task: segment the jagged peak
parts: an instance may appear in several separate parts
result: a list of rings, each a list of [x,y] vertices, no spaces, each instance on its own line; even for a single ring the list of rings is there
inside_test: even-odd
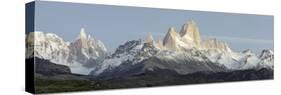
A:
[[[265,53],[269,54],[273,54],[273,51],[269,49],[266,49],[262,50],[261,54],[262,53],[263,54]]]
[[[188,25],[188,24],[192,25],[196,25],[196,24],[195,20],[191,19],[189,20],[185,23],[184,24],[184,25]]]
[[[203,42],[201,43],[203,48],[208,49],[218,49],[224,51],[231,52],[233,51],[229,48],[227,43],[223,41],[220,41],[215,38],[210,38],[206,40],[201,41]]]
[[[187,34],[187,32],[188,24],[186,23],[184,24],[183,24],[181,29],[180,33],[179,33],[181,37]]]
[[[178,42],[177,44],[178,41],[176,40],[179,40],[179,35],[176,31],[174,27],[170,27],[168,31],[168,32],[164,38],[163,42],[163,46],[168,49],[169,49],[177,50],[177,46]]]
[[[274,54],[272,50],[268,49],[263,49],[265,50],[262,50],[259,56],[260,59],[264,59],[270,57],[274,58],[273,57],[273,53]]]
[[[150,32],[147,37],[145,39],[145,43],[153,43],[154,40],[152,34]]]
[[[81,28],[79,38],[85,38],[86,40],[87,37],[85,31],[85,29],[83,28]]]
[[[57,35],[53,33],[48,33],[40,31],[33,31],[35,32],[31,32],[27,35],[27,39],[30,39],[28,40],[33,39],[37,39],[35,41],[39,42],[37,41],[43,41],[47,40],[52,41],[57,41],[64,42],[62,38]]]
[[[76,38],[75,40],[70,42],[66,41],[64,41],[64,39],[58,35],[54,33],[45,32],[39,31],[29,32],[26,36],[26,43],[27,47],[26,48],[27,52],[26,54],[26,58],[36,57],[50,60],[51,61],[59,64],[68,65],[76,64],[75,67],[79,65],[79,69],[81,63],[81,68],[85,68],[94,67],[92,66],[98,62],[99,62],[104,59],[108,52],[107,52],[106,48],[103,43],[99,40],[94,40],[90,35],[86,35],[85,30],[84,28],[81,28],[81,30],[77,32]],[[74,72],[84,74],[84,72],[77,71],[75,68]]]
[[[198,29],[195,21],[193,20],[189,20],[189,21],[182,25],[181,31],[180,32],[180,36],[182,36],[182,37],[188,34],[190,35],[188,36],[193,36],[195,31],[196,33]]]
[[[155,44],[158,49],[162,49],[163,48],[163,44],[162,40],[158,39]]]
[[[171,41],[175,41],[179,36],[178,31],[177,33],[174,27],[170,27],[163,41],[163,45],[167,44],[166,43],[166,42]]]
[[[189,45],[190,46],[194,46],[198,48],[202,47],[201,46],[201,38],[198,27],[197,26],[195,22],[196,21],[191,20],[189,21],[184,24],[183,25],[180,32],[179,33],[179,34],[185,43]]]
[[[264,49],[264,51],[263,49],[259,56],[259,58],[263,60],[268,59],[270,61],[272,61],[274,59],[274,55],[272,50],[268,49]]]
[[[173,37],[180,35],[177,33],[175,28],[174,27],[170,27],[168,31],[167,35],[169,35]]]
[[[171,28],[170,26],[168,32],[176,32],[176,29],[172,26]]]

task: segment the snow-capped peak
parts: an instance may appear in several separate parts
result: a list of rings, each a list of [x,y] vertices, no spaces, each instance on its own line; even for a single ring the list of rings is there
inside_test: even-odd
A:
[[[209,39],[202,41],[201,45],[203,49],[217,49],[222,51],[231,52],[232,50],[228,47],[227,43],[220,41],[215,38],[210,38],[212,39]]]
[[[72,46],[74,44],[76,44],[76,46],[82,46],[78,48],[88,48],[88,40],[86,32],[85,34],[85,29],[83,28],[81,28],[80,33],[77,39],[73,44],[72,42]]]
[[[264,59],[269,58],[273,59],[273,55],[274,55],[273,51],[268,49],[264,49],[264,51],[263,49],[259,57],[260,59]]]
[[[26,40],[27,42],[27,46],[26,48],[28,52],[26,53],[26,57],[29,58],[36,57],[49,60],[57,64],[61,64],[65,65],[70,66],[72,72],[77,73],[86,74],[90,71],[86,72],[82,72],[82,73],[78,70],[82,70],[82,68],[90,68],[103,61],[103,60],[107,54],[107,50],[103,43],[101,41],[97,40],[96,40],[90,36],[87,37],[87,35],[84,28],[81,28],[80,35],[79,33],[78,39],[73,42],[67,42],[57,35],[52,33],[46,33],[38,31],[28,33]],[[76,69],[79,68],[81,69]]]

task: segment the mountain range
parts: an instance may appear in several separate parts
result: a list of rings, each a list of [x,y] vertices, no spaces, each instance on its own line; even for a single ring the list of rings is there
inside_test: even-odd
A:
[[[76,40],[72,42],[68,42],[63,40],[64,39],[60,37],[55,34],[51,33],[46,33],[38,31],[32,32],[27,35],[26,40],[26,49],[27,53],[26,54],[26,58],[31,58],[35,57],[43,59],[49,60],[54,63],[68,66],[70,67],[72,72],[75,73],[87,74],[89,71],[99,63],[101,63],[106,56],[108,55],[107,50],[103,43],[99,40],[94,39],[94,38],[89,35],[86,35],[84,28],[82,28],[79,35]]]
[[[183,25],[179,32],[173,27],[169,28],[163,40],[154,41],[153,35],[149,34],[145,39],[132,40],[120,45],[111,55],[107,50],[103,43],[99,40],[95,39],[89,35],[87,36],[84,28],[81,29],[80,34],[75,41],[71,42],[64,41],[63,39],[55,34],[37,31],[29,33],[26,38],[27,43],[26,54],[27,59],[35,57],[51,61],[56,64],[64,65],[69,67],[72,73],[84,74],[101,79],[110,79],[134,76],[153,72],[165,72],[167,71],[176,73],[180,75],[184,75],[202,72],[210,72],[214,73],[223,72],[231,72],[239,70],[255,70],[266,69],[273,70],[274,56],[273,50],[265,49],[259,54],[255,54],[251,50],[247,49],[241,52],[236,52],[231,49],[226,42],[220,41],[215,38],[202,40],[197,24],[191,20]]]
[[[248,49],[242,52],[233,52],[226,42],[220,41],[214,38],[211,39],[201,40],[201,38],[198,27],[194,21],[190,21],[183,25],[181,31],[177,32],[174,27],[170,27],[166,35],[162,41],[155,41],[150,33],[144,40],[135,40],[129,41],[122,45],[120,45],[112,55],[104,60],[103,63],[98,65],[90,74],[94,76],[106,78],[119,77],[129,76],[137,74],[144,73],[148,71],[152,71],[161,69],[167,70],[174,71],[179,74],[183,75],[190,74],[198,72],[229,72],[237,70],[241,70],[256,69],[258,70],[262,68],[273,69],[273,57],[274,55],[272,50],[266,49],[261,52],[261,54],[256,54],[249,50]]]

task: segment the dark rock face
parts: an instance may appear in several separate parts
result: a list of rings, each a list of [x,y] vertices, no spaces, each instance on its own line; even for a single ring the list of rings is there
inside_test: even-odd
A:
[[[69,67],[62,65],[53,63],[48,60],[42,59],[36,57],[34,58],[26,59],[27,61],[26,65],[27,64],[35,64],[34,67],[35,65],[34,70],[35,68],[35,73],[39,73],[40,74],[49,76],[61,74],[71,74],[71,71]],[[36,63],[33,63],[34,62]]]

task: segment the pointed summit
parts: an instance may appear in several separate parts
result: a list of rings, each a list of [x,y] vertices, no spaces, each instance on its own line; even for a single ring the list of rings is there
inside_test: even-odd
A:
[[[273,59],[274,55],[273,57],[274,54],[273,51],[268,49],[263,49],[265,50],[262,50],[261,54],[259,56],[260,59],[264,59],[268,58]]]
[[[161,49],[163,48],[163,42],[159,39],[155,44],[156,48]]]
[[[168,49],[176,50],[177,48],[177,40],[179,40],[179,35],[176,31],[174,27],[170,27],[167,34],[166,35],[163,41],[163,46],[167,48]]]
[[[191,20],[190,21],[186,23],[183,25],[181,30],[179,34],[180,34],[180,36],[184,39],[182,40],[188,44],[193,43],[198,47],[200,47],[201,39],[200,35],[199,30],[195,22],[196,21]]]
[[[87,48],[88,46],[88,45],[87,41],[88,43],[87,39],[88,41],[87,36],[85,32],[85,29],[83,28],[81,28],[80,33],[78,37],[78,40],[77,40],[79,44],[82,44],[80,46],[84,47],[82,48]]]
[[[182,26],[180,33],[181,36],[185,36],[187,34],[191,36],[193,36],[189,33],[191,32],[194,32],[196,30],[197,26],[195,22],[196,21],[191,20],[187,22]]]
[[[215,38],[210,38],[212,39],[209,39],[202,41],[202,48],[207,49],[217,49],[223,51],[231,52],[232,50],[229,48],[227,43],[225,42],[220,41]]]
[[[85,38],[86,40],[87,37],[85,31],[85,29],[83,28],[81,28],[79,37],[84,39]]]
[[[180,35],[176,32],[176,31],[174,27],[170,27],[168,31],[168,34],[166,35],[169,35],[173,37],[176,37]]]
[[[149,33],[145,40],[145,43],[153,43],[154,39],[153,41],[153,35],[152,37],[151,33]]]

